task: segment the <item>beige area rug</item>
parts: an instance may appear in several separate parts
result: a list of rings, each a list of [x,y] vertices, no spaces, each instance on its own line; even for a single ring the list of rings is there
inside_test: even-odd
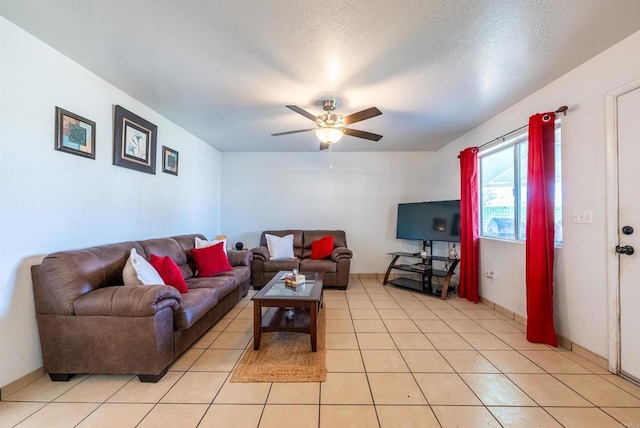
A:
[[[317,382],[326,380],[325,336],[326,324],[324,310],[321,310],[318,319],[317,352],[311,352],[310,335],[302,333],[278,332],[262,333],[260,348],[257,352],[253,350],[253,339],[232,373],[231,381],[240,383],[253,382]]]

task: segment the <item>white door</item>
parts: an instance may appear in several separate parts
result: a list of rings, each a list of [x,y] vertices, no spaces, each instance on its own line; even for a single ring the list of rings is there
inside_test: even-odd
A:
[[[618,188],[619,192],[618,243],[616,250],[619,254],[620,342],[620,365],[621,373],[635,380],[640,381],[640,224],[640,149],[640,87],[617,98],[618,124]]]

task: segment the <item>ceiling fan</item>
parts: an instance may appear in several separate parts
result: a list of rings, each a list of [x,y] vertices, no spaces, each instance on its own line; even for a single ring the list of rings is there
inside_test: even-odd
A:
[[[314,131],[321,142],[320,145],[320,150],[326,150],[334,143],[340,140],[344,134],[373,141],[379,141],[383,136],[373,133],[347,128],[345,126],[358,122],[375,117],[383,113],[377,108],[373,107],[345,116],[332,113],[336,107],[336,100],[323,100],[323,108],[326,113],[316,116],[297,106],[293,105],[287,105],[286,107],[303,116],[311,120],[316,124],[315,128],[283,132],[271,134],[273,136],[278,136],[296,133]]]

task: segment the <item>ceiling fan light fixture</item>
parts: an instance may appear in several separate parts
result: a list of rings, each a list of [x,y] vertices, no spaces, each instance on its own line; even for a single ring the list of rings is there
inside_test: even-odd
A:
[[[339,128],[331,127],[319,127],[315,132],[318,139],[323,143],[332,144],[339,141],[344,135],[344,130]]]
[[[307,111],[295,105],[287,105],[286,107],[310,120],[315,124],[315,128],[290,131],[271,134],[273,136],[279,136],[304,132],[314,131],[317,137],[320,141],[320,150],[327,150],[331,144],[339,141],[346,134],[352,137],[360,138],[373,141],[379,141],[382,137],[382,135],[356,130],[346,126],[381,115],[382,113],[378,108],[373,107],[345,116],[333,113],[336,107],[336,100],[325,100],[323,103],[323,109],[325,113],[315,116]]]

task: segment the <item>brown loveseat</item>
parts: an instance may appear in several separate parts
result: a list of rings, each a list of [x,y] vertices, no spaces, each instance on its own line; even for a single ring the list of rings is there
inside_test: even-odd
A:
[[[228,259],[234,270],[206,278],[196,278],[196,268],[190,253],[196,237],[207,239],[199,234],[113,244],[78,250],[53,253],[45,257],[41,264],[31,267],[37,318],[44,368],[53,380],[67,380],[78,373],[136,374],[142,382],[156,382],[166,373],[168,366],[243,297],[247,294],[250,284],[250,268],[252,253],[248,251],[228,251]],[[151,254],[171,257],[180,268],[189,288],[187,293],[181,294],[175,288],[165,285],[123,286],[122,272],[132,247],[140,255],[148,259]]]
[[[278,271],[297,269],[301,272],[324,272],[324,286],[345,289],[348,285],[349,274],[352,251],[347,248],[346,235],[344,231],[340,230],[276,230],[262,232],[259,246],[251,250],[253,257],[251,268],[252,285],[256,288],[260,288],[273,278]],[[271,260],[267,244],[266,234],[275,235],[280,237],[293,234],[293,248],[295,257],[291,259]],[[329,235],[333,236],[334,248],[329,258],[317,260],[311,259],[311,243]]]

